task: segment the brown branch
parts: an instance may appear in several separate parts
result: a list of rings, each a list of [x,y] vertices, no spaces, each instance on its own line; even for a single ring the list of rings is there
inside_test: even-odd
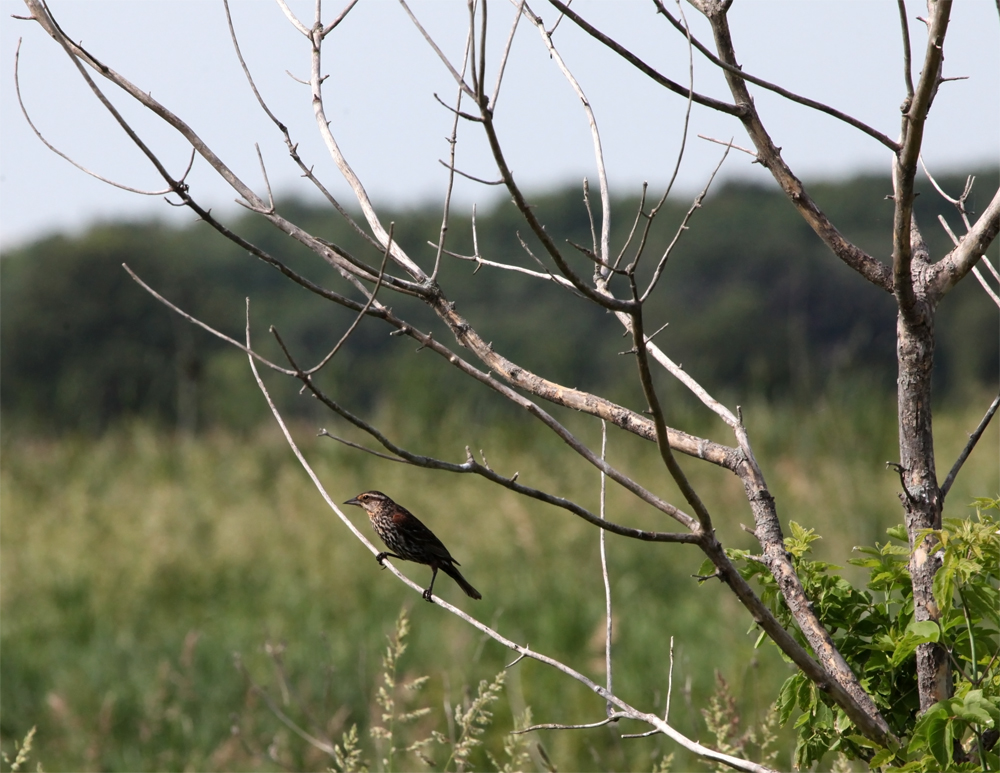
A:
[[[681,491],[685,499],[692,507],[699,522],[702,533],[710,534],[714,532],[711,517],[706,507],[680,467],[673,454],[669,444],[663,412],[652,379],[652,375],[649,366],[643,317],[640,306],[640,310],[632,314],[632,326],[633,342],[639,373],[640,381],[655,427],[655,441],[661,457],[671,476]],[[637,297],[638,293],[634,276],[629,276],[633,298]]]
[[[1000,232],[1000,190],[998,190],[984,212],[971,229],[961,240],[958,246],[933,266],[933,274],[928,283],[932,298],[938,299],[946,293],[964,277],[980,260]]]
[[[680,239],[681,235],[688,229],[688,225],[695,212],[700,209],[705,198],[718,172],[725,161],[731,148],[731,144],[726,149],[701,192],[697,196],[678,227],[672,240],[668,245],[658,263],[650,281],[640,300],[643,304],[649,297],[659,280],[665,268],[669,258]]]
[[[897,0],[897,5],[899,14],[902,37],[903,53],[903,61],[904,79],[906,90],[907,98],[912,99],[914,92],[914,88],[912,78],[912,63],[911,47],[905,0]]]
[[[810,197],[801,181],[796,177],[781,157],[779,148],[775,145],[759,117],[737,61],[727,17],[723,10],[713,5],[708,11],[708,18],[711,23],[719,58],[731,67],[724,69],[727,82],[736,102],[746,109],[739,117],[757,151],[759,162],[770,172],[785,194],[803,218],[838,258],[875,285],[887,291],[892,292],[892,270],[880,261],[869,255],[845,238]]]
[[[695,39],[691,38],[693,45],[715,65],[767,90],[774,92],[794,103],[800,104],[831,116],[860,130],[895,152],[899,148],[898,144],[882,133],[853,117],[821,102],[795,94],[775,84],[747,73],[740,67],[721,60],[710,51],[706,46]],[[660,0],[654,0],[659,13],[665,16],[676,29],[682,34],[690,36],[689,28],[671,15]],[[558,0],[549,0],[555,4]]]
[[[740,116],[744,109],[741,105],[733,105],[701,94],[665,77],[630,51],[590,24],[559,0],[548,0],[552,5],[568,17],[582,29],[627,61],[658,84],[679,95],[690,98],[697,104],[731,115]]]
[[[689,533],[647,531],[617,524],[606,520],[570,500],[518,483],[518,474],[508,477],[503,476],[476,460],[470,450],[466,448],[467,458],[465,463],[458,464],[413,453],[393,442],[376,428],[336,402],[317,387],[308,374],[299,370],[284,344],[279,337],[279,343],[293,367],[292,375],[300,379],[317,399],[340,416],[372,437],[396,457],[388,459],[423,468],[458,473],[473,473],[516,493],[567,510],[585,521],[617,535],[642,541],[693,544],[698,542],[697,535]],[[382,455],[331,435],[325,430],[321,430],[321,434],[372,454]],[[625,478],[616,471],[612,478]]]
[[[294,371],[278,366],[236,340],[215,329],[184,311],[168,300],[143,281],[126,263],[121,265],[134,281],[155,299],[180,316],[214,336],[242,350],[252,358],[256,359],[269,368],[285,375],[295,375]]]
[[[375,285],[365,304],[358,312],[354,320],[347,330],[341,337],[331,351],[316,365],[304,372],[310,376],[320,370],[335,356],[355,330],[375,302],[378,292],[381,287],[385,269],[393,239],[394,223],[390,223],[388,243],[383,255],[382,262]]]
[[[970,436],[969,440],[957,459],[941,487],[941,500],[945,498],[959,472],[978,442],[1000,405],[1000,395],[999,393],[988,409],[982,420]]]
[[[47,140],[33,122],[23,102],[20,87],[19,68],[21,40],[19,38],[15,53],[14,81],[17,100],[23,116],[29,127],[35,135],[48,149],[88,175],[114,187],[144,196],[161,196],[171,193],[173,188],[169,187],[163,190],[153,191],[147,191],[116,182],[92,171],[61,151]],[[190,171],[190,161],[188,168]]]
[[[463,92],[460,87],[457,92],[455,112],[451,134],[448,140],[449,146],[449,164],[446,165],[449,170],[445,198],[442,209],[442,222],[439,230],[438,245],[435,256],[434,266],[428,281],[432,284],[436,284],[447,236],[449,225],[451,200],[454,187],[457,138],[460,110]],[[466,43],[466,50],[463,59],[463,77],[469,58],[474,41],[471,28]]]
[[[930,6],[930,17],[928,21],[928,38],[922,70],[912,98],[904,104],[901,146],[894,159],[893,172],[894,203],[893,236],[893,288],[902,317],[911,322],[917,319],[916,300],[911,265],[914,257],[912,247],[914,185],[926,118],[940,82],[943,59],[943,47],[951,6],[951,0],[939,0]]]

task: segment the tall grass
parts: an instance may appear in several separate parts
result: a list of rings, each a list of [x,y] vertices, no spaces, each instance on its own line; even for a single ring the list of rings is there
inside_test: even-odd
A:
[[[0,732],[8,755],[35,724],[34,753],[47,769],[277,769],[279,762],[301,769],[326,769],[332,762],[278,722],[232,663],[235,652],[255,682],[266,684],[288,712],[336,739],[356,723],[363,745],[378,719],[377,692],[386,637],[403,607],[410,608],[409,648],[398,664],[401,684],[417,674],[430,676],[422,694],[440,731],[448,732],[444,707],[460,705],[483,679],[490,681],[514,657],[396,582],[330,513],[274,429],[179,438],[135,424],[94,439],[39,440],[5,434],[0,472],[2,629]],[[435,589],[516,640],[560,658],[603,682],[603,593],[596,532],[570,515],[494,488],[478,478],[425,471],[376,459],[315,436],[315,426],[294,431],[332,496],[340,502],[368,488],[380,488],[420,515],[448,546],[484,599],[473,603],[442,575]],[[672,723],[693,737],[709,740],[701,715],[721,673],[736,695],[745,722],[762,720],[788,668],[768,645],[754,651],[749,618],[720,584],[694,581],[701,557],[691,548],[610,539],[608,549],[616,618],[616,690],[642,708],[663,711],[667,687],[668,642],[676,637]],[[898,480],[883,463],[896,458],[893,405],[868,395],[805,409],[753,404],[743,410],[782,519],[795,519],[824,535],[819,557],[845,566],[852,546],[884,539],[884,528],[899,521]],[[484,449],[493,468],[597,508],[599,477],[552,438],[512,421],[500,428],[482,426],[457,413],[428,428],[387,413],[383,423],[412,450],[462,460],[465,445]],[[515,716],[529,706],[537,722],[591,722],[603,716],[604,701],[541,664],[523,660],[507,674],[504,699],[495,705],[493,722],[469,763],[488,769],[487,751],[499,759]],[[643,729],[626,727],[534,734],[560,770],[650,769],[673,747],[661,737],[622,741],[619,734]],[[738,523],[751,519],[740,484],[729,473],[681,461],[705,499],[727,547],[753,547]],[[961,514],[972,497],[998,493],[998,432],[993,426],[960,476],[947,501],[952,514]],[[678,500],[648,445],[610,431],[609,461],[665,495]],[[989,401],[985,398],[939,412],[936,423],[941,479]],[[614,488],[608,499],[609,518],[642,528],[670,529],[670,522]],[[600,425],[572,415],[569,419],[580,436],[596,442]],[[399,564],[420,585],[430,581],[427,567]],[[678,751],[675,764],[682,770],[695,764]],[[363,512],[351,510],[357,525],[370,531]],[[275,676],[277,647],[287,684]],[[728,440],[716,427],[702,430]]]

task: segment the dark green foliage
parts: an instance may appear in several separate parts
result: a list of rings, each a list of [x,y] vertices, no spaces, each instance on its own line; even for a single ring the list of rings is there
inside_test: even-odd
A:
[[[786,679],[777,697],[780,723],[787,723],[797,709],[800,713],[794,724],[800,734],[795,754],[796,765],[806,768],[833,750],[869,760],[873,768],[888,765],[894,770],[996,770],[1000,764],[996,748],[983,743],[983,732],[1000,724],[1000,611],[1000,522],[987,510],[1000,510],[1000,500],[979,500],[977,518],[946,518],[944,528],[931,533],[943,555],[943,566],[934,579],[934,596],[941,613],[941,622],[914,620],[912,590],[907,566],[910,556],[905,526],[889,528],[890,543],[855,549],[866,557],[848,561],[870,572],[865,588],[857,588],[835,572],[840,567],[808,558],[818,534],[793,522],[786,543],[806,592],[842,654],[904,746],[890,749],[880,749],[855,731],[844,713],[800,672]],[[955,696],[920,713],[914,661],[918,645],[930,642],[945,642],[953,661]],[[762,597],[785,626],[806,646],[766,566],[750,558],[748,551],[730,551],[745,564],[744,576],[756,578],[763,587]]]
[[[120,267],[124,261],[164,296],[204,321],[242,341],[245,297],[250,296],[255,345],[277,362],[285,362],[266,330],[273,323],[304,365],[321,359],[352,321],[354,315],[313,295],[200,223],[181,229],[154,224],[97,226],[79,238],[51,237],[5,255],[0,259],[3,375],[0,396],[4,420],[50,431],[99,431],[125,416],[140,415],[186,429],[217,423],[246,429],[262,418],[263,405],[244,373],[242,355],[176,316],[136,286]],[[831,379],[876,381],[890,389],[895,377],[893,302],[836,260],[775,190],[742,184],[725,186],[708,199],[677,247],[647,313],[650,331],[669,321],[657,341],[714,393],[744,401],[752,395],[808,397]],[[507,272],[444,257],[440,280],[447,294],[488,342],[510,359],[553,380],[604,393],[624,402],[641,402],[618,325],[599,309],[548,283]],[[320,380],[324,388],[358,411],[407,392],[409,410],[429,416],[456,401],[472,402],[484,417],[509,410],[429,352],[415,353],[412,341],[388,337],[389,328],[377,320],[366,320]],[[990,379],[1000,366],[998,335],[990,302],[971,278],[956,289],[939,312],[937,357],[939,384],[953,395]],[[810,192],[850,239],[887,262],[891,249],[889,183],[879,178],[862,178],[847,183],[814,185]],[[509,202],[477,215],[478,242],[483,258],[540,270],[517,241],[520,233],[540,258],[544,254]],[[261,219],[244,214],[232,224],[240,234],[316,282],[352,294],[326,264]],[[534,198],[538,214],[585,278],[593,265],[565,242],[590,245],[590,227],[579,190]],[[379,252],[328,211],[291,200],[279,206],[285,216],[377,266]],[[427,208],[384,218],[396,221],[395,237],[423,267],[432,267],[441,215]],[[934,217],[941,211],[954,222],[946,202],[929,188],[921,190],[917,211],[934,256],[944,255],[949,245]],[[666,206],[654,226],[641,268],[648,276],[689,205],[683,202]],[[395,311],[454,346],[450,333],[413,299],[392,297]],[[613,203],[613,251],[624,245],[638,201],[624,198]],[[455,212],[449,229],[449,249],[473,254],[469,214]],[[297,396],[294,383],[274,386],[287,411],[316,416],[314,400]],[[971,206],[998,184],[995,171],[981,174]],[[962,180],[945,179],[949,191],[962,188]]]

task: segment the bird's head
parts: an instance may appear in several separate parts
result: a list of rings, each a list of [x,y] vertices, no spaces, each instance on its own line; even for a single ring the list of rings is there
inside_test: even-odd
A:
[[[388,496],[381,492],[372,490],[360,494],[344,503],[346,505],[355,505],[361,507],[370,513],[378,511],[385,507],[395,504]]]

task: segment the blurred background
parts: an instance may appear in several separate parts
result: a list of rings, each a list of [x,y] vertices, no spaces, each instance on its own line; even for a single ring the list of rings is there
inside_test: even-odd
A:
[[[397,681],[430,676],[421,694],[399,690],[400,709],[432,708],[400,732],[399,747],[437,731],[456,734],[451,713],[514,658],[390,578],[329,512],[275,427],[242,354],[166,310],[123,273],[122,262],[185,311],[240,339],[248,296],[256,344],[273,361],[283,357],[267,331],[273,324],[303,363],[322,359],[354,317],[306,292],[158,196],[127,194],[75,170],[34,138],[17,102],[12,72],[18,37],[21,98],[38,131],[77,162],[115,181],[156,191],[155,172],[104,115],[60,49],[9,0],[3,0],[0,189],[0,580],[0,739],[7,754],[36,725],[36,756],[46,769],[326,769],[332,762],[285,726],[254,685],[309,731],[335,741],[356,724],[365,758],[376,769],[387,752],[369,734],[381,717],[382,656],[403,608],[412,624]],[[740,404],[781,516],[820,532],[817,556],[843,567],[855,546],[885,540],[885,529],[900,520],[896,479],[884,469],[896,450],[894,303],[832,257],[760,168],[734,150],[674,254],[648,315],[661,347],[731,409]],[[315,436],[320,428],[370,446],[366,438],[279,376],[265,376],[299,443],[337,502],[374,487],[387,492],[434,528],[485,598],[474,605],[445,577],[435,589],[505,634],[603,681],[604,601],[596,532],[571,516],[473,479],[396,465]],[[674,639],[672,721],[682,733],[712,744],[702,711],[714,696],[731,695],[739,733],[763,719],[789,669],[720,584],[695,582],[701,555],[683,548],[609,538],[618,692],[637,707],[663,712]],[[53,3],[53,13],[72,38],[185,118],[256,191],[265,192],[254,143],[258,143],[282,214],[373,263],[380,258],[309,189],[242,79],[220,4]],[[440,227],[451,117],[433,98],[453,99],[455,84],[397,3],[363,2],[327,46],[328,112],[335,135],[399,242],[420,265],[432,266]],[[463,462],[466,447],[483,450],[494,469],[597,510],[600,479],[562,444],[490,392],[457,376],[438,357],[366,319],[318,380],[327,393],[414,452]],[[892,4],[736,2],[730,18],[745,69],[839,108],[895,137],[902,91],[898,13]],[[439,281],[460,311],[504,356],[554,381],[599,393],[638,411],[646,408],[617,322],[568,294],[518,274],[445,259]],[[534,29],[521,23],[496,114],[514,171],[551,233],[581,245],[591,240],[580,180],[596,182],[587,123]],[[658,199],[679,153],[685,101],[652,88],[563,19],[554,38],[598,113],[612,187],[612,249],[627,240],[644,180]],[[954,196],[976,175],[968,209],[981,212],[1000,183],[996,89],[1000,67],[995,6],[984,0],[955,9],[944,75],[970,78],[945,84],[935,102],[923,157],[940,185]],[[758,105],[785,157],[844,236],[884,261],[892,253],[888,151],[853,129],[757,90]],[[938,313],[934,408],[939,466],[950,466],[997,389],[1000,343],[996,307],[971,277],[950,294]],[[291,131],[303,157],[345,203],[351,201],[316,136],[307,89],[288,77],[308,73],[308,48],[274,3],[236,4],[233,22],[261,92]],[[592,722],[604,716],[603,701],[550,669],[524,660],[511,670],[473,767],[488,770],[525,708],[540,722]],[[528,742],[532,765],[567,770],[650,770],[675,750],[675,770],[696,764],[663,738],[621,739],[640,727],[534,734]],[[460,179],[455,194],[448,246],[471,255],[473,205],[480,251],[490,260],[537,268],[518,243],[526,228],[504,195]],[[722,153],[704,135],[748,145],[737,123],[695,108],[677,184],[650,234],[649,255],[661,254]],[[687,81],[688,49],[645,2],[573,6],[672,78]],[[326,265],[238,206],[205,165],[194,164],[192,194],[244,237],[321,284],[335,286]],[[730,548],[754,547],[739,525],[753,520],[739,482],[726,472],[682,460]],[[954,485],[947,515],[963,516],[972,498],[1000,492],[1000,433],[993,426]],[[668,499],[679,499],[648,444],[611,429],[610,462]],[[670,425],[729,444],[725,427],[670,379],[659,380]],[[448,55],[460,60],[467,18],[461,5],[414,2],[412,8]],[[962,231],[954,209],[922,177],[916,211],[934,257],[950,249],[938,215]],[[174,172],[188,163],[181,141],[115,96]],[[612,486],[608,517],[642,529],[671,527]],[[482,139],[463,126],[457,164],[472,175],[494,177]],[[399,298],[393,310],[447,342],[451,334],[415,303]],[[495,65],[513,15],[498,3],[488,49]],[[552,409],[582,439],[599,448],[599,423]],[[725,83],[701,61],[695,68],[695,89],[724,99]],[[923,25],[911,18],[914,51],[923,50]],[[427,584],[426,568],[401,565],[417,583]],[[415,756],[399,753],[397,770],[420,764]],[[690,18],[695,34],[711,39],[700,19]],[[309,5],[291,5],[307,21]]]

